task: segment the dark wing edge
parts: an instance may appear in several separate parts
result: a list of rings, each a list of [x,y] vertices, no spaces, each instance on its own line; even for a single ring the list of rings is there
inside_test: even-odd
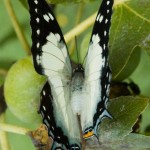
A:
[[[102,85],[101,88],[101,101],[98,103],[96,111],[97,113],[96,112],[93,119],[95,128],[96,131],[98,126],[104,118],[111,118],[112,120],[112,117],[109,112],[108,113],[107,107],[109,100],[110,85],[111,79],[111,68],[109,64],[109,50],[108,46],[109,42],[109,32],[111,24],[112,11],[114,0],[103,0],[101,7],[96,18],[96,21],[93,30],[92,34],[94,34],[98,31],[100,38],[101,36],[100,44],[103,48],[103,50],[102,57],[106,57],[104,58],[106,59],[103,67],[102,66],[102,71],[100,83]],[[100,22],[99,29],[97,22],[99,21]],[[107,5],[107,9],[104,8],[106,7],[103,7]]]
[[[87,103],[93,103],[92,108],[86,104],[86,109],[88,109],[89,113],[90,114],[86,115],[86,110],[83,110],[84,118],[82,126],[83,128],[83,137],[87,138],[87,139],[95,135],[97,136],[97,130],[98,126],[104,118],[112,118],[107,109],[107,107],[109,99],[109,92],[111,77],[111,70],[109,64],[109,51],[108,47],[109,37],[109,32],[111,24],[112,9],[114,1],[115,0],[103,0],[101,4],[100,8],[96,17],[95,23],[93,29],[91,37],[88,51],[85,64],[85,76],[87,84],[91,88],[89,93],[91,98],[89,99]],[[96,90],[94,91],[92,90],[93,86]],[[95,92],[94,94],[92,93]]]
[[[42,61],[41,58],[43,52],[42,51],[42,47],[46,44],[48,40],[47,38],[51,32],[52,33],[54,34],[53,38],[54,37],[56,41],[54,41],[50,39],[51,41],[50,40],[52,46],[59,46],[60,50],[61,50],[62,47],[64,47],[64,51],[62,51],[62,53],[63,57],[67,57],[65,62],[63,62],[68,64],[65,64],[70,66],[67,68],[71,69],[70,62],[69,54],[67,48],[62,32],[54,15],[49,6],[45,0],[28,0],[30,16],[30,23],[32,30],[32,48],[31,48],[34,64],[35,70],[40,74],[45,75],[44,70],[43,66],[41,62]],[[55,45],[55,44],[59,44],[60,45]],[[58,59],[59,61],[59,58]]]

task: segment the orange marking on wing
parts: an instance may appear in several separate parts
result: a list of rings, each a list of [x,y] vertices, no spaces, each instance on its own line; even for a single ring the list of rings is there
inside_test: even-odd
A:
[[[83,135],[83,138],[88,138],[94,135],[94,132],[92,131],[90,132],[89,132]]]

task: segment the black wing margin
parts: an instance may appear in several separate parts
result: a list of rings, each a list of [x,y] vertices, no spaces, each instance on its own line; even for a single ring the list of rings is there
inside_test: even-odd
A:
[[[62,61],[65,65],[66,66],[68,65],[69,74],[71,73],[71,69],[70,60],[66,44],[61,30],[58,24],[54,15],[49,6],[46,2],[45,0],[28,0],[29,5],[29,9],[31,18],[30,23],[32,30],[32,49],[31,49],[33,57],[35,70],[40,74],[49,75],[46,73],[44,73],[44,70],[48,68],[46,68],[47,66],[43,63],[42,65],[42,58],[43,56],[45,60],[45,55],[42,53],[49,53],[53,55],[55,55],[54,51],[50,51],[50,48],[49,50],[50,45],[51,47],[53,46],[61,51],[60,58],[58,56],[58,62],[60,59],[60,64]],[[45,49],[42,47],[48,43],[49,41],[49,47],[48,46],[46,50],[42,50]],[[48,39],[48,37],[50,34],[51,32],[53,35],[54,36],[50,39]],[[51,67],[47,69],[54,70]],[[63,51],[62,48],[62,47],[64,47]]]
[[[97,137],[97,130],[98,126],[105,117],[111,118],[111,115],[108,113],[107,108],[107,103],[109,100],[109,91],[111,76],[111,71],[109,65],[109,53],[108,46],[109,36],[109,32],[111,23],[112,9],[114,0],[103,0],[101,4],[100,8],[96,17],[95,23],[93,29],[91,37],[88,51],[85,64],[85,73],[86,87],[89,87],[88,91],[89,97],[86,103],[85,109],[84,109],[82,113],[83,115],[83,120],[81,120],[82,124],[83,132],[85,138],[89,138],[96,134]]]

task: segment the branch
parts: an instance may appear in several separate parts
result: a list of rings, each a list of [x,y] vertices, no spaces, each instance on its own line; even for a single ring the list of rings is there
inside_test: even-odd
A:
[[[20,40],[21,44],[22,44],[23,48],[29,56],[30,52],[31,54],[30,50],[30,47],[27,41],[23,31],[22,30],[22,29],[19,23],[14,11],[12,7],[12,5],[10,1],[11,0],[4,0],[5,4],[5,6],[12,22],[14,28],[19,40]]]
[[[0,148],[3,150],[10,150],[10,147],[8,141],[6,132],[0,130],[0,145],[1,147]],[[3,122],[4,122],[5,118],[3,113],[0,117],[0,121]]]
[[[80,4],[76,14],[75,26],[77,26],[80,22],[83,12],[85,4],[84,6],[83,2],[82,4]],[[76,46],[78,46],[76,44],[78,43],[75,43],[75,40],[73,40],[70,45],[69,49],[69,53],[72,54],[73,54],[74,51]]]
[[[97,13],[95,13],[92,15],[87,19],[78,25],[70,31],[69,32],[65,34],[64,38],[65,38],[66,43],[70,42],[74,37],[79,35],[80,34],[88,28],[94,23],[96,16]]]
[[[0,123],[0,130],[8,132],[10,132],[18,134],[27,135],[30,130],[25,128],[20,127],[12,125],[9,125],[4,123]]]

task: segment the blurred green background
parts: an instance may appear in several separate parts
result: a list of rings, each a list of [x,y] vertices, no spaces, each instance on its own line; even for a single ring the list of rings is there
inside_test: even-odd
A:
[[[114,70],[113,80],[120,81],[129,78],[133,80],[139,87],[143,96],[150,97],[150,59],[148,54],[150,54],[150,0],[144,0],[140,2],[137,0],[132,0],[132,2],[129,2],[125,5],[117,5],[114,12],[110,42],[111,56],[110,60],[112,65],[112,70]],[[0,86],[4,83],[7,72],[13,63],[20,59],[25,57],[27,55],[15,33],[12,23],[7,11],[4,1],[0,0],[0,19],[1,17],[0,26],[1,30],[0,39]],[[76,17],[77,11],[81,11],[81,21],[85,19],[93,13],[99,8],[99,1],[95,1],[86,3],[69,3],[61,4],[57,5],[56,10],[57,17],[62,29],[64,34],[68,31],[75,27]],[[12,5],[18,20],[29,44],[31,45],[31,33],[29,21],[30,21],[30,17],[28,11],[26,7],[26,1],[22,1],[25,5],[16,0],[17,1],[12,1]],[[31,141],[29,137],[12,133],[8,133],[8,137],[10,144],[12,150],[33,150],[34,148]],[[121,61],[116,52],[125,57],[131,54],[125,54],[121,52],[127,51],[131,52],[131,49],[135,49],[133,48],[140,45],[140,53],[134,66],[134,62],[130,63],[130,61],[127,63],[129,64],[126,69],[123,60]],[[6,119],[6,123],[28,128],[33,129],[38,125],[21,122],[19,119],[17,119],[8,108],[5,114]],[[141,133],[144,133],[146,127],[150,126],[150,109],[149,106],[143,114],[142,122],[141,127]],[[87,33],[91,32],[92,27],[87,30],[82,35],[78,37],[78,45],[81,49],[81,54],[85,54],[86,48],[82,42],[86,37]],[[72,55],[73,60],[75,60],[76,56]],[[130,34],[132,30],[133,34]],[[134,55],[132,59],[130,60],[134,59]],[[133,66],[131,68],[128,66]],[[139,31],[137,30],[139,27]],[[125,7],[128,6],[129,8]]]

